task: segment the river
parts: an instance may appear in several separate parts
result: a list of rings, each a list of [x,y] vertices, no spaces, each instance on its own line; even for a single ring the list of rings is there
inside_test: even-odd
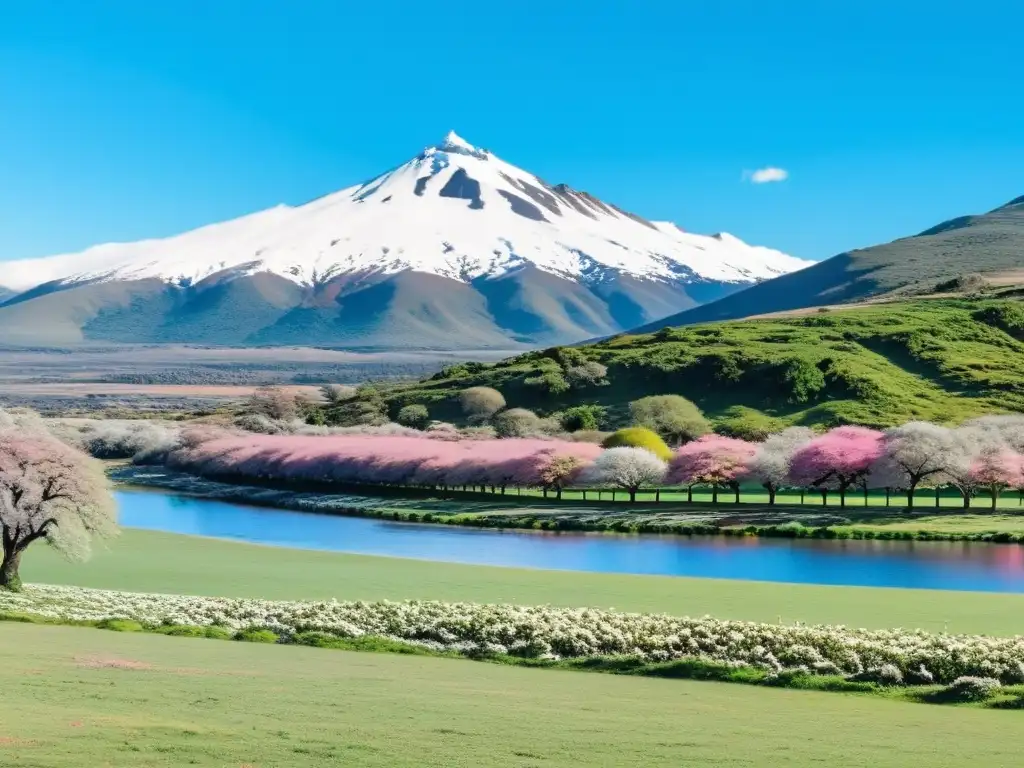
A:
[[[976,543],[834,540],[798,540],[748,537],[620,535],[604,534],[505,532],[442,525],[398,523],[365,518],[326,515],[262,508],[155,492],[123,490],[116,493],[122,526],[278,546],[475,564],[582,571],[759,580],[821,584],[898,587],[1024,593],[1024,546]]]

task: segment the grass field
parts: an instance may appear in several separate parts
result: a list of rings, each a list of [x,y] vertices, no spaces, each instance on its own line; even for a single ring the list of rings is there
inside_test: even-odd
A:
[[[26,554],[22,575],[27,582],[67,584],[110,589],[273,599],[405,599],[584,606],[775,622],[831,623],[873,628],[902,627],[969,633],[1024,634],[1024,595],[785,584],[779,583],[516,569],[274,548],[127,529],[119,539],[84,565],[69,564],[45,547],[34,547]]]
[[[41,767],[96,766],[144,768],[188,765],[251,768],[286,768],[292,766],[652,766],[708,765],[867,766],[1009,766],[1018,764],[1019,713],[917,705],[869,697],[526,669],[435,658],[334,651],[14,624],[0,629],[0,765]]]

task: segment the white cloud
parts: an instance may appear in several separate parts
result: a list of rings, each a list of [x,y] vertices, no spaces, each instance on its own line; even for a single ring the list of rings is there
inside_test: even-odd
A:
[[[744,178],[755,184],[778,182],[786,180],[789,175],[788,171],[782,168],[774,167],[765,167],[754,171],[748,171],[744,172]]]

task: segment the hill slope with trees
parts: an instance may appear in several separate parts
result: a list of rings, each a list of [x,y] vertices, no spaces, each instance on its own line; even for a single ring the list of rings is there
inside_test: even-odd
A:
[[[954,423],[976,415],[1004,411],[1024,411],[1024,305],[1013,301],[974,301],[950,299],[898,303],[816,313],[803,317],[751,320],[663,329],[653,334],[625,335],[578,348],[559,347],[523,354],[494,364],[470,363],[454,365],[421,382],[363,389],[359,399],[345,403],[345,415],[375,409],[392,419],[409,404],[425,405],[432,420],[466,422],[459,394],[470,387],[487,386],[500,392],[509,408],[527,408],[543,416],[566,416],[608,429],[631,423],[630,403],[649,395],[682,394],[700,406],[718,432],[753,438],[788,425],[827,426],[850,424],[885,427],[917,419]]]

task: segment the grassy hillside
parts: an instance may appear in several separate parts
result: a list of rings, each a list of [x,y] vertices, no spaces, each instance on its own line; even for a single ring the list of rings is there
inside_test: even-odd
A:
[[[991,275],[994,283],[1007,283],[1006,275],[1017,275],[1016,283],[1024,283],[1024,196],[985,214],[959,217],[943,223],[919,234],[876,246],[844,253],[798,272],[762,283],[727,297],[641,327],[641,332],[668,326],[738,318],[799,308],[854,301],[899,290],[925,292],[942,289],[942,284],[968,273]]]
[[[932,300],[886,304],[786,318],[739,321],[662,330],[653,334],[625,335],[575,349],[557,348],[524,354],[499,363],[451,366],[427,381],[390,387],[385,394],[392,415],[407,403],[424,403],[436,419],[459,420],[457,393],[468,386],[485,385],[500,389],[511,407],[526,407],[548,415],[577,404],[597,403],[608,407],[608,427],[625,422],[628,402],[647,395],[676,393],[696,401],[721,431],[745,434],[789,424],[826,425],[849,423],[884,426],[914,419],[956,422],[981,413],[1024,409],[1024,305],[1013,301]],[[563,369],[579,357],[600,362],[608,367],[607,384],[564,390]]]

